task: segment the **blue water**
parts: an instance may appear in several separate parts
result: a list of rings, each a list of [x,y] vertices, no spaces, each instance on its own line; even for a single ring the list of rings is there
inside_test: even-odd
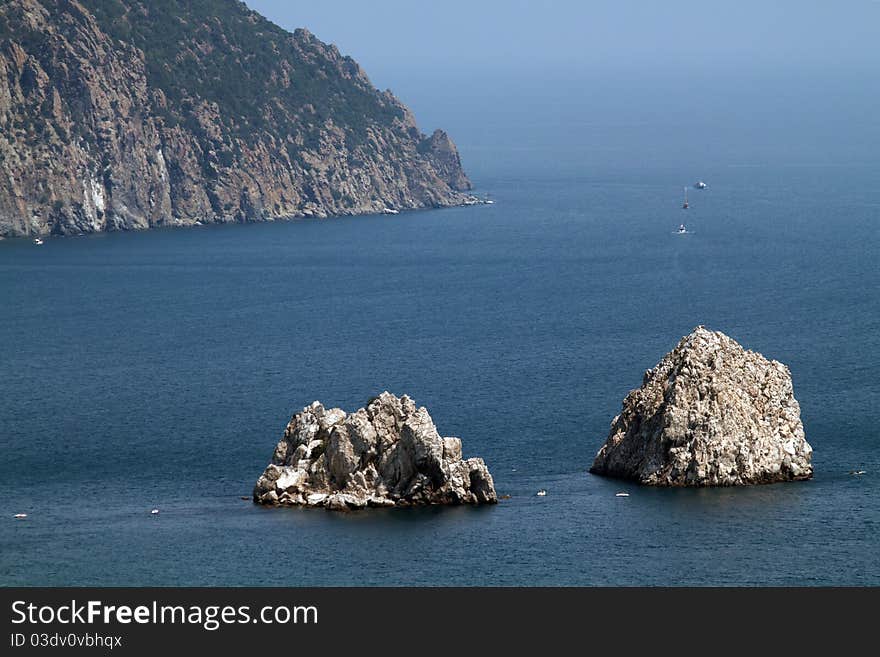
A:
[[[21,240],[0,241],[0,585],[195,585],[880,584],[880,384],[875,370],[880,357],[880,200],[875,164],[845,152],[824,160],[743,145],[735,133],[724,144],[699,146],[698,171],[659,157],[669,133],[628,127],[625,140],[610,122],[608,131],[579,131],[589,145],[565,141],[573,125],[520,127],[520,138],[490,145],[464,130],[462,152],[476,183],[495,197],[496,205],[380,216],[49,239],[41,249]],[[789,364],[814,457],[815,479],[809,482],[723,490],[654,490],[586,474],[622,399],[658,359],[698,323],[727,332],[747,347]],[[505,500],[491,508],[378,510],[340,515],[317,510],[263,509],[239,498],[248,496],[292,413],[315,399],[353,411],[385,388],[428,407],[442,434],[462,436],[465,455],[484,457]],[[700,177],[711,187],[690,192],[691,210],[680,210],[682,186]],[[654,156],[624,161],[639,142]],[[692,234],[673,234],[683,220]]]

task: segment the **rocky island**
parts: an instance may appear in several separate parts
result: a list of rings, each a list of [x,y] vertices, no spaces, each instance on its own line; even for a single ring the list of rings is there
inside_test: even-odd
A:
[[[725,334],[699,326],[681,340],[673,351],[665,355],[657,366],[645,373],[642,386],[625,397],[621,413],[612,422],[608,439],[598,452],[590,472],[657,486],[729,486],[809,479],[812,475],[811,457],[812,449],[805,439],[798,403],[794,397],[791,376],[787,366],[745,349]]]
[[[253,492],[253,500],[258,504],[322,507],[333,510],[341,510],[391,506],[483,504],[498,502],[493,480],[482,458],[463,459],[460,438],[440,436],[427,410],[418,406],[406,395],[399,398],[386,391],[357,411],[349,414],[338,408],[327,409],[317,401],[293,416],[275,450],[271,462],[257,482]]]
[[[251,222],[293,217],[323,217],[476,203],[453,141],[441,129],[428,136],[421,133],[411,112],[390,92],[376,89],[356,62],[301,28],[289,34],[236,0],[155,3],[144,0],[10,0],[0,3],[0,236],[68,234],[217,222]]]

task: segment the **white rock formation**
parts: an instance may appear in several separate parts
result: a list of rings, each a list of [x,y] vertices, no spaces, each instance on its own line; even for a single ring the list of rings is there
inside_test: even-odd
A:
[[[317,400],[292,418],[275,450],[272,460],[255,485],[253,500],[260,504],[320,506],[336,510],[429,504],[477,504],[498,502],[493,480],[482,458],[462,459],[461,439],[440,436],[425,407],[418,408],[409,396],[398,398],[386,391],[355,413],[347,414],[339,408],[326,409]]]
[[[785,365],[744,349],[728,336],[699,326],[687,336],[651,370],[645,373],[642,386],[625,397],[622,411],[612,422],[609,437],[598,453],[591,469],[591,473],[634,480],[644,484],[662,486],[728,486],[808,479],[812,476],[811,447],[805,440],[798,402],[794,398],[790,372]]]

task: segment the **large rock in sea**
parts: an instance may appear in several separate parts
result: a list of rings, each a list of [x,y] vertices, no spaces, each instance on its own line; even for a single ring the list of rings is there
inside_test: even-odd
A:
[[[767,359],[758,353],[746,350],[725,334],[698,326],[692,333],[684,337],[673,351],[665,355],[657,366],[645,373],[642,386],[625,397],[621,413],[612,421],[609,437],[598,453],[591,468],[591,473],[633,480],[643,484],[659,486],[729,486],[809,479],[812,475],[811,457],[812,449],[805,439],[798,403],[794,397],[790,372],[784,364]]]
[[[337,408],[327,409],[317,401],[293,416],[276,448],[271,462],[257,482],[253,494],[254,502],[271,505],[304,505],[339,510],[373,507],[443,504],[450,505],[496,503],[497,497],[492,477],[481,458],[462,459],[461,439],[453,437],[441,437],[426,409],[418,406],[406,395],[399,398],[386,391],[350,415]]]

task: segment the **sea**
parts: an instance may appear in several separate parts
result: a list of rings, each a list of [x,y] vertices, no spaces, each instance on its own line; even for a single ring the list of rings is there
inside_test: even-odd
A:
[[[441,124],[456,140],[476,193],[492,197],[489,205],[367,216],[49,238],[42,247],[12,238],[0,243],[0,586],[192,586],[879,585],[880,579],[880,298],[877,91],[846,75],[813,76],[808,70],[800,75],[698,75],[684,88],[656,76],[474,76],[430,84],[413,75],[394,87],[427,130]],[[746,347],[789,365],[814,459],[812,481],[738,488],[658,490],[587,473],[626,394],[659,359],[698,324],[723,331]],[[409,395],[428,408],[442,435],[461,436],[466,457],[483,456],[504,499],[496,506],[375,510],[348,513],[254,506],[250,494],[292,414],[314,400],[353,411],[382,390]],[[681,209],[686,186],[691,207]]]

